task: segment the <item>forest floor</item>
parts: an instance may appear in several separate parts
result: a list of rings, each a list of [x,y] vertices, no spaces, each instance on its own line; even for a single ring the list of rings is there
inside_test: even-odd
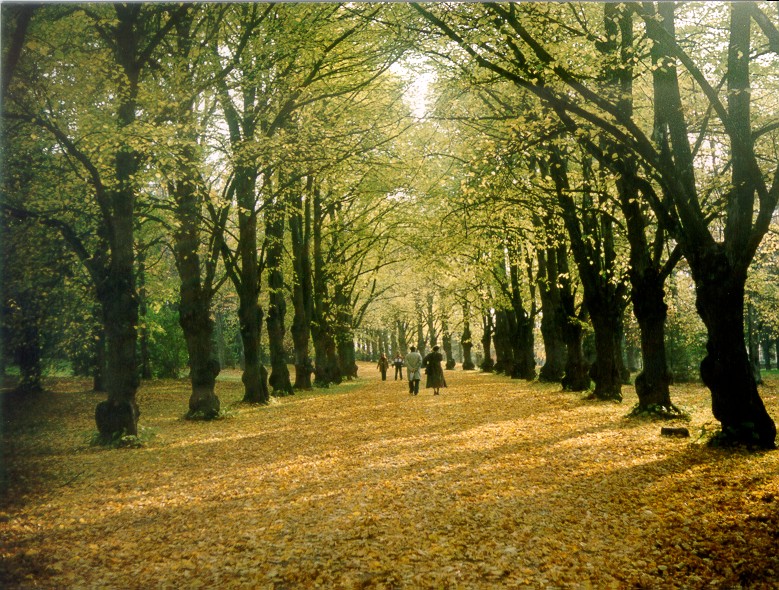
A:
[[[409,397],[405,381],[381,381],[374,365],[362,362],[357,382],[274,400],[266,407],[243,406],[239,375],[227,373],[217,386],[227,417],[210,423],[183,420],[189,392],[187,381],[147,381],[139,392],[143,447],[111,449],[92,446],[94,406],[104,397],[88,391],[88,382],[69,379],[51,380],[46,393],[24,397],[5,395],[3,426],[5,495],[0,506],[0,587],[7,588],[622,588],[778,588],[779,582],[779,453],[710,448],[700,435],[716,428],[706,390],[697,385],[673,386],[672,400],[691,414],[687,423],[625,418],[637,398],[629,386],[622,404],[588,401],[555,385],[532,384],[477,372],[447,371],[448,388],[435,398],[428,389]],[[779,379],[761,386],[761,394],[773,418],[779,420]],[[685,439],[659,436],[664,425],[685,425],[693,436]]]

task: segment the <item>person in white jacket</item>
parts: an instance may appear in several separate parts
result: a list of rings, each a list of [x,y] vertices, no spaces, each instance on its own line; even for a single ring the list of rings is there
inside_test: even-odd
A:
[[[421,368],[423,363],[423,359],[420,353],[416,351],[416,347],[410,347],[410,351],[406,357],[405,362],[407,369],[407,374],[409,385],[409,393],[412,395],[417,395],[419,391],[419,385],[421,378]]]

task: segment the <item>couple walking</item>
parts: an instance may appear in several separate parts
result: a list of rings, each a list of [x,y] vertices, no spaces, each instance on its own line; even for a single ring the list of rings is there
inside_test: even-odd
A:
[[[424,365],[426,377],[426,388],[432,388],[434,391],[434,395],[439,395],[439,389],[442,387],[447,387],[441,363],[443,360],[443,356],[439,351],[439,346],[433,346],[433,351],[423,358],[416,348],[412,346],[409,353],[406,357],[407,376],[409,381],[409,391],[411,395],[417,395],[419,391],[419,385],[421,378],[421,370]]]

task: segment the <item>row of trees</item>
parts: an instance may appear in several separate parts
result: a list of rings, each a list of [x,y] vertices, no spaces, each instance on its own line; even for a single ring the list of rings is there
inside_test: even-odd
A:
[[[39,355],[48,309],[66,310],[55,319],[82,326],[109,397],[95,411],[102,436],[136,432],[139,411],[135,399],[155,298],[174,303],[186,345],[192,383],[189,413],[210,418],[218,414],[214,311],[236,308],[246,401],[260,403],[311,385],[306,362],[313,344],[316,383],[325,385],[356,374],[356,332],[384,332],[385,348],[441,342],[450,359],[452,339],[457,337],[468,369],[475,340],[484,352],[483,367],[527,379],[536,378],[536,324],[540,325],[544,362],[539,377],[578,391],[593,386],[596,399],[620,399],[626,372],[623,344],[634,326],[643,363],[636,384],[640,407],[672,409],[666,330],[670,293],[694,283],[697,310],[708,336],[701,371],[726,438],[773,447],[776,431],[758,393],[752,364],[759,333],[774,339],[775,262],[771,224],[779,193],[775,9],[767,3],[642,3],[397,5],[381,4],[60,5],[4,8],[3,115],[5,150],[3,200],[6,259],[17,275],[3,294],[18,361]],[[422,62],[434,78],[435,102],[419,120],[405,98],[411,69]],[[267,342],[269,374],[262,360],[262,341]],[[590,331],[593,355],[582,344]]]

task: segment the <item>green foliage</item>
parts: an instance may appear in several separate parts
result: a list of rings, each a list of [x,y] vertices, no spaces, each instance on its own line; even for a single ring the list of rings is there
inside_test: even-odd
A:
[[[178,322],[178,313],[177,306],[171,303],[157,303],[149,306],[145,320],[149,335],[149,353],[153,376],[157,378],[172,378],[179,377],[185,371],[188,360],[188,354],[182,330]]]
[[[668,318],[666,322],[666,349],[668,366],[675,382],[687,382],[699,380],[699,365],[706,353],[706,330],[695,309],[695,300],[694,285],[692,279],[685,270],[681,269],[669,278],[666,300],[668,307]]]

